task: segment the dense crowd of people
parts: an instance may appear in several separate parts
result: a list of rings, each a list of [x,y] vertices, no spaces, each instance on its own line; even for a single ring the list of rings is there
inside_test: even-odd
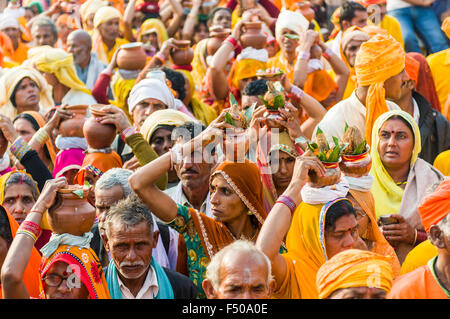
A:
[[[448,0],[212,0],[12,0],[0,2],[0,299],[447,299],[450,295],[450,5]]]

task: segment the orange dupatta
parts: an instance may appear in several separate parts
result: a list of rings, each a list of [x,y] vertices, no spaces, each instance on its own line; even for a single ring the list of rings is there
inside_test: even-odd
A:
[[[31,253],[29,261],[27,266],[23,275],[23,281],[26,287],[30,297],[35,298],[39,298],[40,288],[39,289],[40,281],[39,269],[41,261],[41,256],[35,247],[33,247]],[[19,227],[19,225],[12,216],[8,213],[4,207],[0,205],[0,213],[6,214],[9,222],[12,238],[14,238]],[[2,295],[2,291],[0,288],[0,299],[3,299]]]
[[[367,215],[370,221],[370,225],[364,238],[365,239],[374,242],[374,246],[372,247],[371,251],[377,253],[381,255],[390,257],[390,263],[392,267],[394,278],[398,276],[400,272],[401,267],[398,259],[394,249],[387,241],[382,233],[378,227],[375,214],[375,204],[373,196],[370,191],[366,192],[350,189],[349,192],[355,199],[362,208]]]
[[[82,167],[77,174],[74,181],[76,184],[83,185],[84,183],[84,174],[87,169],[95,174],[93,175],[101,175],[107,171],[112,168],[118,167],[122,167],[122,160],[120,156],[116,152],[112,151],[111,153],[102,153],[98,152],[86,154],[83,161]]]

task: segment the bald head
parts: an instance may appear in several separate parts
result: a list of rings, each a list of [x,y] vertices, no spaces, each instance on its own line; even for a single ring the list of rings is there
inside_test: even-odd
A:
[[[90,54],[92,47],[92,40],[90,36],[87,31],[81,30],[75,30],[69,34],[67,39],[68,51],[73,54],[75,64],[76,64],[84,68],[88,66],[91,58]]]

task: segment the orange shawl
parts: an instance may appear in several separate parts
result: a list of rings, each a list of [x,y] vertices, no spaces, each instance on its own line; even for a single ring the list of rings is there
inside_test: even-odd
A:
[[[40,128],[44,127],[46,123],[44,117],[39,112],[31,111],[25,111],[21,113],[24,113],[30,115],[38,124]],[[52,142],[50,138],[46,141],[45,145],[50,155],[51,160],[53,164],[54,165],[56,158],[56,153]]]
[[[394,249],[387,241],[382,233],[378,227],[376,219],[375,210],[375,204],[373,196],[370,191],[366,192],[350,189],[349,192],[355,199],[362,208],[367,215],[370,221],[367,232],[363,239],[373,242],[375,242],[371,250],[372,252],[377,253],[381,255],[390,257],[390,263],[392,267],[394,278],[398,276],[400,272],[401,267],[398,259]]]
[[[258,224],[260,230],[267,215],[263,206],[263,187],[260,172],[257,165],[247,160],[243,163],[226,161],[221,163],[214,171],[211,175],[211,180],[215,175],[219,174],[225,178],[225,179],[249,210],[252,216],[256,217]],[[190,210],[196,229],[202,230],[198,233],[205,251],[211,258],[222,248],[236,240],[225,225],[197,212],[193,209]]]
[[[111,153],[102,153],[98,152],[86,154],[83,161],[82,167],[77,174],[74,181],[76,184],[83,185],[84,183],[84,174],[87,169],[95,174],[93,175],[101,175],[110,169],[117,167],[122,168],[122,161],[120,156],[116,152],[112,151]]]
[[[419,64],[418,74],[415,88],[417,92],[418,92],[424,96],[428,102],[430,102],[432,108],[436,109],[437,111],[441,112],[441,106],[439,98],[436,89],[433,77],[430,68],[426,59],[422,54],[414,52],[408,52],[407,55],[417,61]]]
[[[40,280],[39,269],[41,260],[41,256],[34,246],[31,253],[30,259],[23,275],[23,280],[29,294],[30,298],[38,298],[40,290],[39,291]],[[9,222],[12,238],[14,238],[19,227],[19,225],[11,215],[0,205],[0,214],[6,214]],[[2,291],[0,288],[0,299],[2,299]]]

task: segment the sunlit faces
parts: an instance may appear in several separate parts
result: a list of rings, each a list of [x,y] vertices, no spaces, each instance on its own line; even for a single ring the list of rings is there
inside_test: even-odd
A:
[[[27,215],[33,206],[35,202],[30,186],[24,183],[18,183],[10,185],[5,191],[4,198],[2,205],[13,217],[20,224],[24,221]]]
[[[109,41],[115,41],[119,36],[120,25],[120,21],[119,18],[113,18],[103,23],[98,26],[98,29],[102,38],[104,42]]]
[[[36,46],[39,46],[48,45],[52,47],[56,44],[57,40],[57,36],[53,33],[53,29],[51,25],[43,25],[36,27],[32,28],[32,36]]]
[[[330,229],[325,231],[325,238],[327,257],[330,258],[342,251],[353,248],[354,244],[357,242],[359,234],[358,233],[358,224],[356,219],[353,214],[346,214],[337,219],[335,223],[334,229]]]
[[[385,94],[386,99],[389,99],[394,101],[399,99],[401,98],[403,94],[403,90],[402,89],[408,84],[408,80],[410,80],[409,76],[405,69],[403,71],[389,78],[384,82]]]
[[[159,231],[152,232],[149,226],[145,221],[131,227],[116,223],[112,223],[109,230],[105,246],[106,250],[110,253],[118,271],[120,277],[127,279],[138,279],[145,275],[150,263],[152,255],[152,250],[156,247]]]
[[[215,220],[224,223],[230,223],[235,220],[241,218],[243,214],[247,214],[248,209],[239,197],[232,188],[227,182],[224,177],[219,174],[215,174],[211,181],[210,188],[210,195],[211,211],[213,215]]]
[[[27,110],[34,111],[39,111],[40,91],[39,87],[37,85],[34,81],[27,77],[24,77],[19,83],[16,88],[14,98],[16,107],[22,112]]]
[[[355,66],[355,62],[357,53],[359,50],[361,46],[365,41],[357,40],[350,40],[344,49],[343,52],[350,66],[353,67]]]
[[[229,10],[218,10],[214,15],[213,19],[212,20],[212,25],[217,25],[221,26],[226,29],[232,28],[231,27],[232,21],[231,16],[231,12],[230,14]]]
[[[169,151],[169,149],[173,146],[173,142],[171,138],[172,132],[173,131],[166,128],[158,128],[152,135],[150,139],[150,144],[157,154],[160,156],[164,154]]]
[[[158,110],[160,110],[167,109],[167,105],[166,105],[161,101],[157,99],[151,98],[147,98],[138,103],[133,109],[132,113],[133,121],[136,125],[138,130],[141,127],[145,121],[146,118],[154,112]]]
[[[89,291],[80,279],[67,263],[60,261],[56,261],[50,268],[43,279],[46,296],[47,299],[87,299],[89,296]]]
[[[367,287],[353,287],[349,288],[342,288],[335,291],[326,299],[386,299],[387,294],[385,290],[379,288]]]
[[[223,260],[220,269],[220,284],[216,292],[216,298],[223,299],[265,299],[270,298],[271,293],[271,289],[273,289],[273,282],[267,282],[268,275],[267,272],[268,271],[266,263],[260,256],[258,257],[253,254],[248,254],[240,251],[239,253],[234,255],[228,254]]]
[[[281,33],[282,34],[282,38],[279,44],[280,44],[282,51],[284,51],[288,53],[294,53],[296,49],[299,44],[299,40],[297,39],[291,39],[284,36],[287,35],[298,35],[297,33],[289,29],[285,28],[284,28]]]
[[[295,158],[287,153],[282,151],[277,150],[270,153],[270,163],[272,175],[272,179],[278,194],[282,194],[289,184],[292,178],[293,173],[295,164]]]
[[[392,169],[403,167],[409,164],[414,146],[414,136],[412,131],[404,121],[395,118],[391,118],[382,125],[378,133],[379,137],[378,151],[382,162],[385,167]]]
[[[105,219],[105,215],[110,208],[112,206],[120,200],[124,198],[122,187],[119,185],[115,185],[108,189],[95,189],[95,201],[96,215],[98,220],[99,226],[100,231],[102,232],[102,225]]]

